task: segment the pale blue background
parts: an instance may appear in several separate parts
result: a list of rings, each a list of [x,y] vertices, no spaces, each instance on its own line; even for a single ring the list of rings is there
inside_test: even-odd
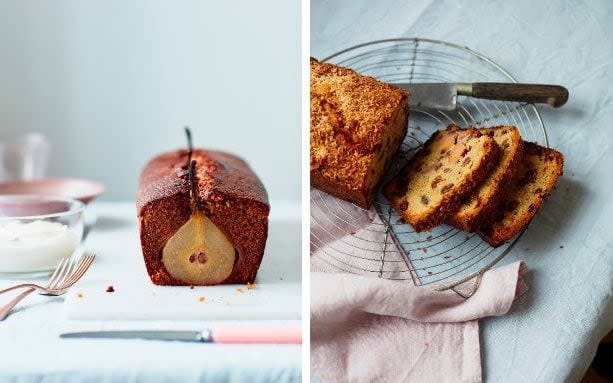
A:
[[[35,131],[46,134],[52,145],[49,175],[89,177],[102,181],[107,187],[106,200],[130,200],[134,198],[138,175],[144,163],[156,153],[186,145],[182,127],[188,123],[194,131],[195,144],[234,152],[246,158],[263,180],[271,199],[300,201],[300,1],[269,0],[265,1],[232,0],[228,1],[86,0],[37,1],[33,0],[0,0],[0,140],[19,133]]]
[[[469,1],[444,0],[386,1],[352,0],[333,1],[313,0],[311,4],[311,54],[319,59],[353,45],[379,39],[399,37],[419,37],[445,40],[469,47],[493,59],[520,81],[563,84],[570,90],[570,101],[562,109],[540,108],[548,130],[550,144],[564,153],[566,159],[565,174],[552,196],[526,233],[502,263],[508,263],[520,259],[525,260],[531,270],[527,281],[531,289],[506,316],[484,320],[481,327],[483,372],[485,380],[491,382],[576,382],[580,380],[592,359],[599,341],[613,326],[613,201],[610,194],[613,189],[613,94],[613,3],[605,0],[583,1],[534,0],[496,1],[481,0]]]

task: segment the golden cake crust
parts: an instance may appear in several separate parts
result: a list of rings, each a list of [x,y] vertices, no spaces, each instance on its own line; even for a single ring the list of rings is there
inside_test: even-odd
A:
[[[311,185],[364,208],[370,207],[377,186],[391,158],[398,148],[406,133],[408,113],[408,93],[391,85],[380,82],[370,77],[363,76],[350,69],[319,62],[311,57],[311,71],[310,158]]]
[[[495,214],[489,218],[490,222],[486,224],[479,230],[479,234],[491,245],[495,247],[499,246],[526,228],[541,207],[544,201],[550,194],[559,178],[563,174],[564,156],[559,152],[550,148],[546,148],[531,142],[524,142],[524,151],[518,172],[508,190],[497,207]]]

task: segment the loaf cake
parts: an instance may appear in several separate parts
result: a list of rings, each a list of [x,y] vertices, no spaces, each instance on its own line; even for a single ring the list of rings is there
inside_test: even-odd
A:
[[[500,196],[509,185],[517,170],[521,159],[522,151],[522,142],[520,134],[517,128],[513,126],[498,126],[479,130],[484,134],[486,134],[493,138],[501,149],[501,155],[497,165],[478,188],[468,196],[464,198],[460,207],[448,220],[449,223],[462,230],[471,232],[477,230],[486,218],[492,215]]]
[[[140,240],[146,268],[152,282],[157,285],[207,285],[254,282],[264,251],[267,237],[269,206],[266,190],[256,175],[242,159],[224,152],[197,149],[192,152],[187,150],[179,150],[160,154],[147,164],[141,174],[137,196],[137,213],[139,222]],[[192,173],[190,178],[190,159],[193,164]]]
[[[311,57],[311,69],[310,100],[311,104],[310,125],[310,174],[312,186],[339,198],[350,201],[363,208],[367,208],[371,205],[378,186],[392,157],[400,146],[407,130],[408,106],[408,93],[391,85],[380,82],[370,77],[363,76],[350,69],[326,63],[321,63]]]
[[[543,202],[553,189],[558,179],[562,175],[564,159],[562,154],[553,149],[543,147],[526,141],[524,145],[523,155],[518,172],[512,183],[510,188],[500,203],[490,222],[480,229],[480,235],[493,247],[499,246],[523,230],[530,222],[540,208]]]
[[[384,188],[384,194],[401,217],[419,232],[429,230],[445,221],[459,208],[462,198],[472,192],[488,175],[490,171],[496,164],[500,154],[500,149],[493,138],[477,129],[461,129],[457,126],[451,125],[446,129],[435,133],[411,159],[408,163]]]

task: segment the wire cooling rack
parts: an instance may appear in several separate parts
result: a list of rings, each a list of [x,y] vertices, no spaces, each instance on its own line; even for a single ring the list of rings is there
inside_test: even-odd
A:
[[[410,281],[416,285],[432,284],[444,288],[463,282],[488,269],[505,256],[520,236],[497,248],[491,247],[476,234],[464,232],[443,224],[430,232],[416,233],[411,226],[403,222],[380,191],[375,200],[375,208],[381,219],[373,221],[364,231],[348,230],[342,238],[323,247],[318,238],[311,235],[311,248],[324,248],[314,254],[318,261],[335,270],[359,274],[376,275],[383,278]],[[352,68],[358,72],[389,83],[400,82],[517,82],[510,74],[492,60],[466,47],[442,41],[416,38],[374,41],[349,48],[321,60]],[[386,175],[384,182],[388,181],[408,160],[432,133],[452,123],[464,126],[472,125],[482,127],[506,124],[517,126],[524,140],[535,142],[548,147],[547,135],[543,121],[536,107],[531,104],[484,100],[459,96],[457,109],[453,112],[431,111],[414,108],[410,110],[408,132]],[[357,209],[342,208],[343,201],[326,198],[322,191],[311,189],[311,232],[314,227],[320,232],[331,227],[351,227],[356,214],[365,214]],[[382,240],[372,240],[373,234]],[[335,214],[325,214],[332,210]]]

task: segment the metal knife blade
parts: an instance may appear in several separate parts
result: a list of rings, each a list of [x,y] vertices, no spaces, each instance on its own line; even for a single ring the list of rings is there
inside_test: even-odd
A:
[[[457,95],[457,84],[453,83],[409,83],[393,83],[392,85],[402,88],[409,91],[411,95],[409,102],[409,106],[424,109],[433,109],[447,111],[451,111],[456,109]]]
[[[61,338],[89,338],[112,339],[138,339],[153,340],[172,341],[195,342],[210,342],[212,341],[209,330],[201,331],[186,331],[166,330],[130,331],[132,330],[123,331],[105,331],[75,332],[59,334]]]

